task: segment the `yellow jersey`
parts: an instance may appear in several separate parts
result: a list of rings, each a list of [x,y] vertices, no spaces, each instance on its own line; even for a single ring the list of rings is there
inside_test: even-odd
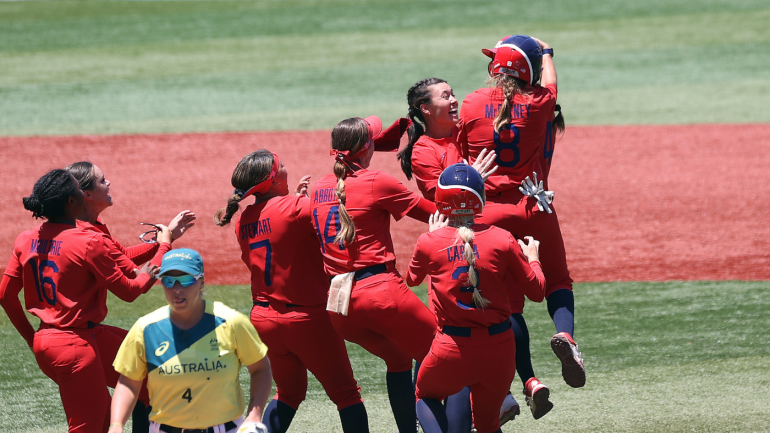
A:
[[[261,341],[255,329],[247,317],[219,302],[206,302],[204,316],[192,329],[182,330],[172,324],[169,317],[169,307],[165,306],[141,318],[133,325],[121,346],[113,364],[116,371],[130,379],[140,381],[146,377],[152,410],[148,418],[155,422],[181,428],[202,429],[241,417],[245,408],[245,398],[238,379],[241,366],[254,364],[266,356],[267,348]]]

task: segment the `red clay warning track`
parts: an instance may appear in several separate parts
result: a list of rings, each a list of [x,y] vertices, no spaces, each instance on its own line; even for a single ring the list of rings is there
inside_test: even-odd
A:
[[[575,281],[769,280],[770,272],[770,124],[728,125],[573,127],[557,142],[550,183],[555,194],[571,272]],[[199,217],[197,225],[175,244],[200,250],[206,263],[207,282],[215,284],[247,284],[249,280],[231,227],[215,227],[211,218],[232,191],[229,178],[239,158],[261,147],[278,153],[289,170],[290,184],[295,184],[302,174],[311,174],[314,180],[331,171],[332,160],[328,155],[329,131],[303,132],[233,133],[0,138],[3,170],[0,175],[4,191],[0,213],[6,222],[0,238],[0,267],[10,255],[16,235],[38,224],[22,206],[21,198],[30,194],[34,182],[48,170],[86,159],[101,167],[110,181],[114,206],[101,215],[121,244],[133,245],[144,228],[139,222],[168,222],[179,210],[192,209]],[[426,229],[426,225],[406,218],[392,226],[400,270],[407,265],[417,236]],[[391,153],[378,153],[371,167],[391,173],[417,191],[413,182],[407,182]]]

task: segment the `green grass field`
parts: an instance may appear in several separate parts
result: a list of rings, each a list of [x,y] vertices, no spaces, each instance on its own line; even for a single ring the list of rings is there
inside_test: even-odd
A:
[[[411,84],[430,75],[446,78],[460,97],[483,85],[487,63],[480,51],[508,33],[534,34],[553,45],[560,78],[560,100],[569,124],[657,124],[715,122],[768,122],[770,114],[763,105],[770,93],[770,3],[758,0],[550,1],[537,2],[421,1],[95,2],[34,2],[0,3],[0,135],[299,129],[329,129],[342,118],[374,113],[388,119],[405,115],[405,93]]]
[[[549,340],[554,331],[544,305],[528,304],[526,313],[532,340],[533,364],[538,375],[552,390],[553,412],[536,422],[527,411],[502,429],[506,432],[766,432],[770,397],[770,347],[763,342],[770,323],[770,291],[767,282],[672,282],[668,283],[620,283],[580,284],[576,286],[577,313],[576,334],[586,361],[588,380],[584,389],[573,389],[562,383],[559,362],[550,350]],[[55,384],[40,372],[31,353],[6,317],[0,318],[0,365],[5,366],[0,373],[0,432],[58,432],[66,429],[66,421]],[[354,345],[349,345],[351,360],[366,402],[372,432],[396,432],[384,386],[385,364]],[[335,408],[312,375],[308,399],[297,414],[291,430],[298,432],[342,432]],[[127,328],[140,316],[164,304],[162,290],[157,286],[148,294],[130,305],[111,297],[107,323]],[[244,286],[208,287],[209,300],[219,300],[247,314],[250,305],[248,288]],[[420,286],[416,292],[425,300],[426,289]],[[516,377],[513,389],[518,394],[520,382]]]
[[[528,33],[552,44],[560,81],[560,98],[569,125],[770,122],[770,25],[770,3],[765,0],[689,0],[458,1],[349,1],[53,2],[0,2],[0,136],[203,131],[329,129],[342,118],[378,113],[385,120],[405,115],[405,92],[416,80],[435,75],[449,80],[459,98],[484,84],[487,60],[480,52],[506,34]],[[551,387],[555,410],[537,422],[527,412],[502,429],[506,432],[761,432],[770,430],[770,347],[763,342],[770,323],[770,282],[726,282],[577,284],[577,337],[586,360],[589,381],[584,389],[567,388],[547,341],[554,331],[544,305],[529,304],[526,313],[533,343],[533,360],[537,376]],[[67,427],[56,385],[41,373],[31,354],[4,314],[0,314],[0,432],[61,432]],[[384,385],[384,362],[349,344],[354,369],[365,398],[373,432],[395,433]],[[315,380],[311,380],[311,389],[290,430],[297,432],[341,432],[335,409]],[[164,302],[157,287],[131,305],[111,299],[107,323],[125,327]],[[209,297],[246,312],[250,299],[245,286],[209,287]]]

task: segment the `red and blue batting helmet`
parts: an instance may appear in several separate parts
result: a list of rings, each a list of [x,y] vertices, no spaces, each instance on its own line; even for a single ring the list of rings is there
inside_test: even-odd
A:
[[[491,75],[504,74],[518,78],[532,85],[539,83],[542,64],[542,50],[539,44],[531,37],[524,35],[514,35],[502,39],[491,49],[482,49],[483,53],[493,59],[489,65],[489,72]]]
[[[437,209],[443,215],[475,215],[482,212],[485,202],[485,192],[484,181],[480,174],[472,167],[463,163],[459,163],[447,167],[439,177],[435,196]]]

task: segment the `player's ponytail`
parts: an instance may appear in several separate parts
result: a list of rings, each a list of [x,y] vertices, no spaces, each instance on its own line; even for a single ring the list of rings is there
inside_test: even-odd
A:
[[[503,93],[504,99],[502,104],[493,122],[494,130],[498,133],[509,126],[511,122],[511,114],[512,102],[515,94],[526,94],[527,83],[522,80],[505,74],[498,74],[494,76],[490,76],[488,80],[489,84],[497,88]]]
[[[32,212],[34,218],[45,218],[49,220],[61,218],[65,216],[66,208],[69,198],[82,193],[77,182],[69,172],[63,169],[55,169],[42,176],[35,184],[31,195],[22,199],[24,208]]]
[[[558,132],[563,134],[565,130],[565,122],[563,114],[561,108],[561,106],[557,103],[555,107],[555,111],[558,112],[554,120],[552,125],[553,133],[555,134]]]
[[[247,190],[264,181],[270,176],[272,170],[274,155],[268,150],[262,149],[253,152],[242,158],[234,170],[231,179],[231,183],[235,190],[232,195],[228,198],[226,207],[218,210],[214,216],[214,222],[219,226],[224,226],[230,223],[231,219],[239,209],[239,203],[244,197]]]
[[[470,286],[473,286],[473,293],[472,295],[475,305],[483,309],[489,305],[490,301],[484,298],[478,288],[479,281],[477,271],[475,267],[475,259],[473,242],[475,234],[471,227],[473,219],[473,217],[459,216],[461,222],[457,228],[456,237],[456,241],[463,242],[463,259],[467,262],[469,267],[468,274]]]
[[[397,155],[404,173],[407,179],[411,180],[412,174],[411,156],[414,145],[425,132],[426,124],[420,106],[431,102],[431,94],[430,89],[433,85],[447,82],[443,79],[432,77],[417,82],[407,91],[408,111],[408,117],[412,122],[407,130],[408,138],[408,143]]]
[[[348,171],[352,170],[352,166],[356,162],[346,160],[344,154],[338,154],[334,166],[333,171],[337,179],[337,185],[335,191],[338,201],[338,210],[340,221],[340,229],[335,237],[335,242],[341,242],[348,244],[354,241],[356,236],[356,226],[346,207],[345,181]],[[351,118],[342,121],[335,126],[331,134],[331,149],[341,151],[348,151],[348,155],[356,155],[368,141],[368,125],[362,118]]]

